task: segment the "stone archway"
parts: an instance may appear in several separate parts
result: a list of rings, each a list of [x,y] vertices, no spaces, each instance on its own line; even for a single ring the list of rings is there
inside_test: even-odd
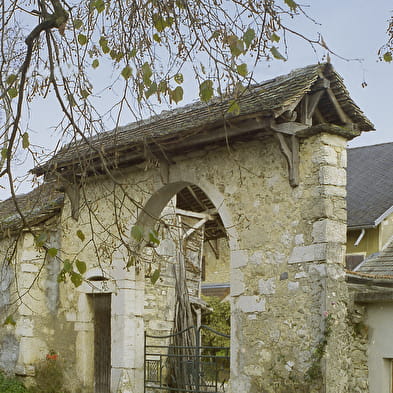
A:
[[[141,211],[135,224],[141,228],[147,234],[153,229],[162,212],[174,196],[191,187],[195,192],[199,192],[209,199],[209,207],[213,207],[218,217],[223,230],[226,234],[228,238],[229,256],[232,252],[236,252],[237,243],[237,236],[235,227],[230,213],[226,205],[224,196],[211,184],[203,180],[197,179],[193,176],[189,177],[194,181],[189,181],[179,180],[177,176],[171,177],[177,177],[174,181],[159,187],[151,196]],[[141,337],[146,327],[143,317],[137,317],[138,321],[136,324],[139,330],[138,336]],[[143,380],[140,378],[137,378],[131,383],[136,391],[143,388]],[[139,276],[139,280],[135,275],[135,278],[140,292],[142,287],[143,277]],[[134,341],[136,353],[143,349],[141,342]],[[131,240],[141,253],[140,244],[133,239]],[[147,287],[145,282],[143,285],[144,298],[146,295]],[[199,217],[202,213],[195,212],[195,217]],[[164,323],[164,328],[169,325]],[[132,371],[133,375],[139,374]],[[227,264],[230,266],[230,259]],[[198,221],[200,218],[194,218]]]

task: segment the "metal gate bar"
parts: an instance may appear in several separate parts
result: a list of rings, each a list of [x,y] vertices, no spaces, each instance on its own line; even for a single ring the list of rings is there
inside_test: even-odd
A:
[[[145,339],[144,362],[145,367],[144,374],[144,393],[164,392],[168,393],[173,392],[196,393],[221,393],[225,392],[225,385],[229,376],[229,355],[230,347],[202,346],[200,340],[202,328],[208,330],[215,334],[227,338],[231,337],[216,331],[207,326],[203,325],[198,328],[193,326],[175,334],[158,336],[145,334]],[[170,342],[175,337],[191,329],[195,330],[196,346],[177,346],[170,344],[163,345],[149,343],[154,340],[159,342],[163,341]],[[175,367],[181,367],[188,376],[187,383],[176,381],[173,371]],[[224,354],[217,354],[219,351]]]

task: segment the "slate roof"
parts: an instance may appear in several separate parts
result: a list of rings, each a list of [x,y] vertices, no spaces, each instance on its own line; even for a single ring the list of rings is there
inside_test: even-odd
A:
[[[173,111],[165,112],[146,120],[130,124],[115,131],[104,132],[93,138],[87,143],[79,141],[65,147],[51,160],[38,167],[34,168],[33,173],[41,175],[54,168],[58,169],[62,166],[80,162],[81,156],[85,159],[96,155],[96,150],[105,153],[138,147],[143,149],[145,144],[167,141],[173,138],[185,138],[199,133],[208,131],[225,121],[242,119],[255,115],[276,118],[290,108],[294,107],[305,94],[313,90],[322,77],[330,80],[330,87],[344,111],[358,127],[360,131],[373,130],[373,125],[350,98],[341,78],[334,70],[331,64],[317,64],[294,70],[290,74],[277,77],[249,88],[238,100],[240,107],[240,114],[227,113],[231,100],[220,100],[216,99],[207,104],[198,102]],[[30,225],[44,220],[52,216],[61,209],[64,199],[63,194],[56,191],[47,183],[28,194],[17,197],[20,205]],[[21,227],[22,222],[11,199],[0,203],[0,236],[7,231],[13,231]],[[330,100],[326,97],[322,97],[321,102],[326,111],[323,115],[328,122],[339,124],[339,120]]]
[[[72,165],[78,166],[83,161],[91,160],[98,156],[98,152],[108,155],[131,149],[143,149],[144,145],[158,143],[165,147],[165,142],[183,139],[214,128],[230,120],[238,120],[248,118],[253,115],[264,117],[276,118],[290,108],[297,104],[302,97],[312,89],[322,76],[330,81],[330,87],[343,110],[357,126],[359,131],[368,131],[374,129],[373,125],[353,101],[345,87],[341,78],[334,70],[331,64],[326,63],[308,66],[293,71],[289,74],[275,78],[251,87],[236,99],[240,107],[240,113],[236,114],[227,112],[233,98],[225,100],[214,99],[209,104],[198,102],[170,112],[166,111],[149,119],[133,123],[108,132],[101,133],[87,141],[79,141],[68,145],[63,148],[49,161],[33,169],[33,173],[41,175],[55,169]],[[340,124],[333,106],[328,97],[323,97],[323,105],[327,112],[323,114],[328,123]]]
[[[359,265],[356,269],[357,272],[366,274],[370,274],[374,276],[388,277],[392,279],[393,277],[393,241],[382,251],[374,254],[369,257]]]
[[[375,145],[348,149],[347,192],[348,228],[371,227],[379,224],[384,215],[389,213],[393,205],[393,143],[387,143]]]
[[[49,183],[45,183],[29,193],[20,195],[17,196],[17,202],[28,224],[29,225],[33,226],[48,219],[61,210],[64,200],[64,194],[55,190],[53,184]],[[23,222],[15,206],[14,201],[10,198],[0,203],[0,238],[12,232],[23,228]]]

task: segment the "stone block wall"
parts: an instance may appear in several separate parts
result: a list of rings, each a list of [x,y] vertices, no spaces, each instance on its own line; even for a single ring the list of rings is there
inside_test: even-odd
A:
[[[87,179],[81,190],[80,214],[78,221],[71,219],[71,207],[68,200],[63,210],[59,241],[62,259],[85,261],[88,271],[101,268],[112,284],[112,392],[122,393],[131,387],[134,392],[143,391],[143,335],[146,328],[153,331],[166,331],[170,326],[173,297],[173,280],[164,270],[160,285],[151,286],[145,276],[145,261],[151,261],[151,253],[134,242],[130,235],[132,226],[138,224],[147,234],[171,198],[183,187],[193,183],[201,188],[215,205],[227,230],[230,256],[231,308],[231,393],[321,392],[343,393],[348,389],[348,352],[343,342],[348,342],[346,323],[347,294],[343,268],[345,250],[346,224],[345,189],[346,139],[325,133],[303,138],[300,144],[300,185],[294,188],[289,184],[287,163],[274,137],[233,144],[230,150],[210,146],[196,153],[174,158],[165,179],[157,167],[146,165],[116,172],[116,183],[104,176]],[[26,315],[26,319],[37,321],[32,325],[26,321],[22,324],[27,340],[36,340],[35,356],[55,347],[70,356],[69,369],[87,390],[92,386],[92,359],[77,354],[91,351],[92,339],[91,311],[88,302],[88,294],[79,292],[68,283],[59,288],[48,285],[44,298],[53,299],[58,295],[56,320],[51,323],[51,305],[45,301],[45,318]],[[33,276],[36,265],[29,261],[21,274]],[[41,327],[45,337],[62,337],[61,341],[41,341],[37,326]],[[164,255],[174,246],[168,239],[163,239],[160,246]],[[54,277],[56,268],[51,267],[46,274]]]

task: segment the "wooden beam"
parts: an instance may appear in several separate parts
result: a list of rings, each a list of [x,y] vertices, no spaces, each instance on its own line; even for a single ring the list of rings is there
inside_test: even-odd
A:
[[[220,255],[219,252],[218,239],[215,239],[215,244],[216,242],[215,246],[213,245],[211,240],[207,240],[208,243],[210,247],[215,255],[215,257],[218,261]]]
[[[296,122],[288,122],[277,124],[273,119],[270,123],[270,128],[274,131],[283,134],[290,135],[294,135],[298,132],[303,130],[309,127],[307,124]]]
[[[294,135],[287,137],[280,133],[275,133],[275,136],[278,140],[280,145],[280,149],[284,155],[286,159],[288,164],[289,178],[289,182],[292,187],[295,187],[299,185],[299,145],[298,138]]]
[[[178,208],[176,208],[175,212],[176,214],[188,217],[190,217],[202,219],[206,218],[209,220],[214,220],[214,217],[210,214],[214,214],[217,212],[216,209],[207,210],[206,212],[196,212],[185,210]]]
[[[326,90],[328,94],[330,100],[334,106],[336,111],[339,116],[341,121],[345,124],[349,124],[352,123],[351,119],[347,116],[341,107],[336,98],[331,88],[329,88]]]
[[[207,218],[203,218],[203,219],[199,221],[194,225],[189,230],[185,232],[182,238],[184,240],[186,239],[193,233],[197,230],[201,228],[208,220]]]
[[[314,112],[314,114],[316,118],[319,123],[326,123],[326,120],[325,119],[318,108],[316,108]]]

